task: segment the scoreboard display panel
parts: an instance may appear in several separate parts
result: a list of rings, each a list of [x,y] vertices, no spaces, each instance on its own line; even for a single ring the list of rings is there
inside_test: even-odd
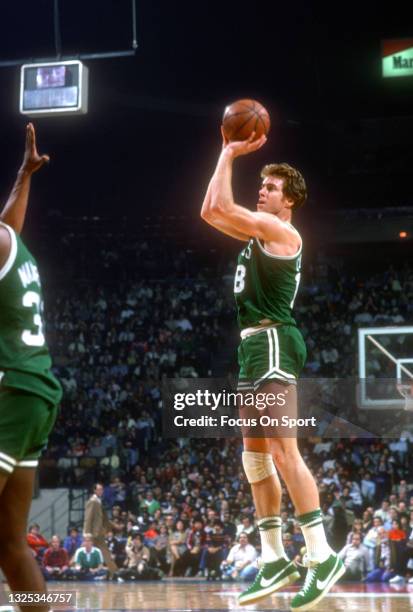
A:
[[[87,113],[88,104],[88,69],[83,63],[77,60],[59,62],[26,64],[21,67],[20,95],[20,112],[31,117],[52,116],[59,114],[71,115]]]

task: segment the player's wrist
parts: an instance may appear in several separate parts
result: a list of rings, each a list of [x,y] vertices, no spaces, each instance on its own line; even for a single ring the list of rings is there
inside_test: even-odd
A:
[[[220,157],[225,160],[229,161],[233,161],[235,158],[234,152],[232,148],[228,146],[225,146],[222,151]]]
[[[31,176],[33,172],[33,170],[29,168],[28,164],[24,163],[23,163],[19,169],[17,174],[19,178],[27,178]]]

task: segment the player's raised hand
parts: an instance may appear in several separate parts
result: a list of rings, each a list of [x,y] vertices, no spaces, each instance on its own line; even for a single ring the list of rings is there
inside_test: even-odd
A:
[[[234,158],[251,153],[257,150],[263,146],[267,140],[267,136],[263,135],[257,139],[255,139],[255,130],[251,133],[248,139],[241,141],[229,141],[225,135],[224,131],[221,125],[221,131],[223,139],[223,150],[230,154]]]
[[[31,174],[35,172],[41,168],[45,163],[49,162],[49,155],[41,155],[37,152],[35,130],[33,124],[29,123],[26,127],[26,137],[25,150],[24,157],[21,169],[25,172]]]

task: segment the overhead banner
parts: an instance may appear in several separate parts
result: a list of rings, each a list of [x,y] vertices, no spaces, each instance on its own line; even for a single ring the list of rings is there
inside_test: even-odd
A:
[[[394,77],[413,76],[413,38],[407,39],[394,39],[382,41],[382,76],[385,78]]]

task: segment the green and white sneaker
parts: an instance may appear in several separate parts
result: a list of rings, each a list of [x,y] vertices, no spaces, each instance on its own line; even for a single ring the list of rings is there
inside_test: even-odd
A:
[[[282,558],[274,562],[266,563],[262,565],[254,581],[248,589],[241,593],[237,601],[241,605],[249,604],[259,600],[273,593],[281,588],[292,584],[301,577],[294,563]]]
[[[291,603],[291,608],[294,612],[310,610],[322,599],[345,572],[345,568],[343,563],[337,554],[333,553],[322,563],[311,561],[304,557],[304,564],[308,569],[305,581],[301,590],[296,594]]]

